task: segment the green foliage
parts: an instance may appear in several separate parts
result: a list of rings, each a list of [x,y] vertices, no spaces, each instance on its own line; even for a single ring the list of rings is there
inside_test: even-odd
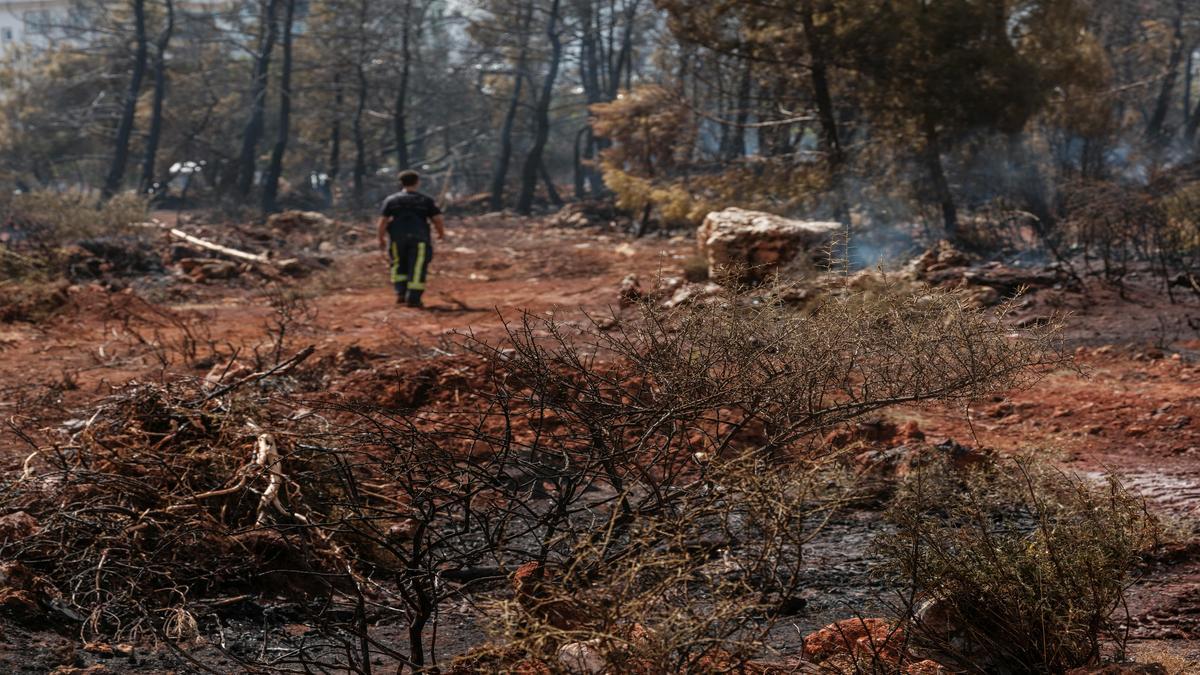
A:
[[[130,195],[119,196],[97,208],[94,199],[71,193],[36,192],[11,196],[0,204],[0,223],[6,223],[15,237],[9,242],[0,242],[0,322],[41,320],[65,304],[68,298],[65,292],[68,254],[64,248],[78,240],[125,234],[133,231],[134,224],[146,219],[146,200]]]
[[[145,199],[134,195],[119,195],[97,207],[94,198],[76,193],[59,193],[40,191],[13,196],[6,208],[7,219],[23,231],[29,245],[46,249],[58,247],[80,239],[129,233],[135,224],[145,221],[147,217],[147,205]]]
[[[1121,608],[1141,555],[1158,542],[1159,527],[1140,501],[1126,492],[1114,478],[1100,484],[1019,458],[965,475],[943,465],[925,466],[903,485],[888,515],[896,530],[878,541],[893,580],[906,583],[924,599],[907,609],[918,644],[955,658],[964,666],[983,667],[991,671],[1061,673],[1072,668],[1096,664],[1112,645],[1124,649]]]
[[[690,151],[697,132],[695,118],[675,94],[663,86],[647,85],[625,92],[614,102],[591,106],[594,131],[614,144],[600,154],[605,184],[615,195],[619,207],[638,214],[650,209],[668,226],[699,224],[709,212],[732,206],[785,212],[799,209],[811,204],[815,195],[828,188],[828,178],[819,168],[786,161],[761,161],[729,165],[718,171],[706,170]]]

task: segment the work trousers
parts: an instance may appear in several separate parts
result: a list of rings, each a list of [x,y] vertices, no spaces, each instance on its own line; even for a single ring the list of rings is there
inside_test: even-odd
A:
[[[425,287],[427,270],[433,254],[433,248],[430,241],[416,237],[411,238],[391,239],[389,247],[391,266],[391,280],[398,295],[404,297],[409,304],[419,304]]]

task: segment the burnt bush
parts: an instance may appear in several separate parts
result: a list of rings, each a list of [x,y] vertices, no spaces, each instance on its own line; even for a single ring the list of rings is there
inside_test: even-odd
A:
[[[1073,668],[1096,665],[1114,651],[1120,656],[1125,650],[1125,592],[1134,579],[1141,556],[1158,542],[1160,528],[1141,501],[1128,494],[1113,477],[1100,484],[1020,458],[961,473],[937,466],[922,466],[901,488],[888,514],[896,532],[880,539],[879,547],[896,588],[908,588],[903,614],[915,644],[936,654],[938,661],[973,672],[1031,672],[1062,673]]]
[[[98,207],[80,194],[38,192],[16,195],[0,206],[0,322],[42,320],[67,303],[61,282],[91,280],[108,276],[131,275],[160,270],[162,266],[132,226],[146,218],[146,203],[139,198],[118,197]]]
[[[23,510],[40,524],[36,533],[0,546],[0,556],[28,565],[80,616],[87,636],[147,634],[176,639],[213,629],[204,622],[230,597],[282,594],[302,606],[298,618],[316,638],[281,637],[281,653],[236,656],[255,668],[373,670],[377,658],[392,667],[436,666],[432,641],[447,603],[489,601],[496,670],[523,660],[559,664],[561,650],[583,643],[614,669],[650,662],[690,671],[750,663],[765,631],[804,589],[804,549],[826,519],[853,498],[842,482],[838,453],[818,441],[830,429],[893,405],[971,399],[1024,384],[1063,358],[1047,328],[1013,331],[949,293],[912,291],[883,282],[867,293],[833,289],[797,312],[767,288],[732,295],[726,301],[664,309],[647,303],[620,322],[567,323],[526,315],[510,325],[507,339],[490,344],[465,336],[459,347],[476,363],[467,397],[435,395],[417,409],[374,408],[332,395],[300,401],[296,381],[321,379],[296,369],[309,350],[274,365],[256,362],[253,372],[227,370],[208,382],[133,387],[80,416],[59,443],[38,445],[0,503],[5,514]],[[476,588],[512,578],[514,594],[477,596]],[[408,638],[402,646],[379,635],[397,625]],[[271,327],[281,340],[293,331]]]

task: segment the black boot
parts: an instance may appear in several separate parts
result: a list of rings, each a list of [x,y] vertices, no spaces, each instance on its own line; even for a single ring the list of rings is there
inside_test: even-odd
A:
[[[406,301],[407,306],[413,308],[423,308],[422,297],[423,290],[407,290]]]

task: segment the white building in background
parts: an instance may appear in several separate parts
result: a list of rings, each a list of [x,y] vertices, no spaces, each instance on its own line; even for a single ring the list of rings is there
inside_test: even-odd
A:
[[[41,42],[44,38],[44,27],[62,22],[69,14],[71,4],[70,0],[0,0],[0,51],[16,44]]]
[[[11,46],[21,44],[41,44],[45,42],[47,33],[54,33],[54,27],[65,27],[72,15],[72,0],[0,0],[0,53]],[[218,12],[230,9],[238,0],[176,0],[176,10],[202,15],[208,12]]]

